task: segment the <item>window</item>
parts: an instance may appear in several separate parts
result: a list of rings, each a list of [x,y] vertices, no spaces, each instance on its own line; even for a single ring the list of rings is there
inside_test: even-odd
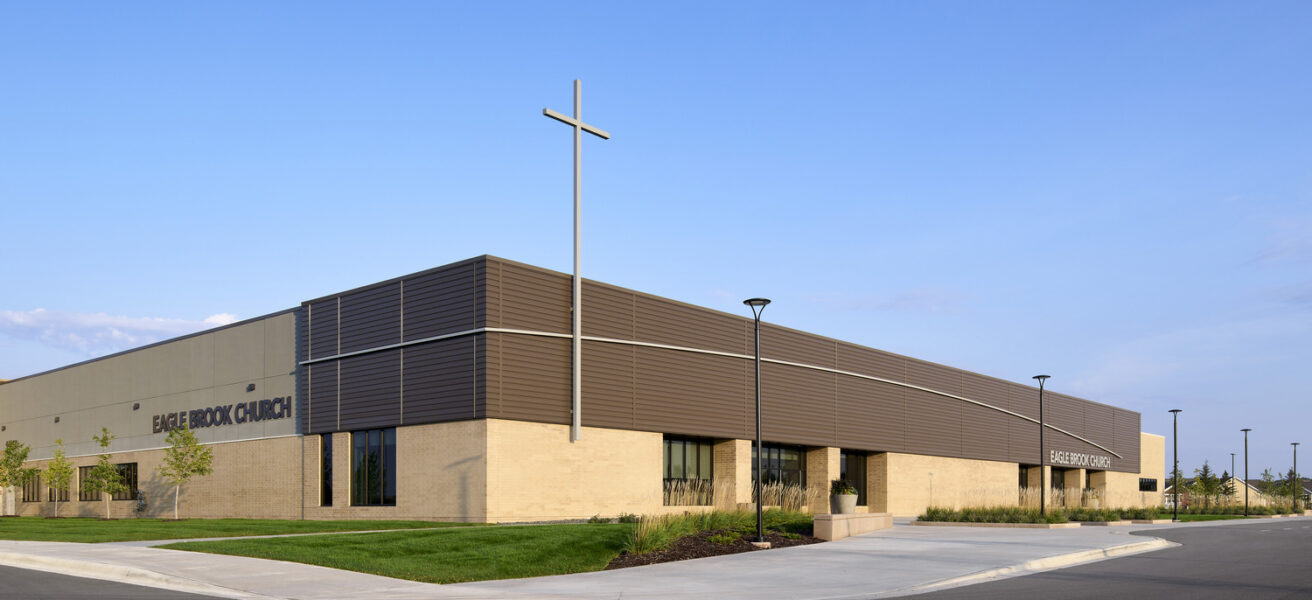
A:
[[[111,500],[135,500],[138,494],[137,463],[124,463],[115,465],[122,482],[126,485],[126,490],[111,495]],[[100,493],[87,488],[87,480],[93,467],[88,466],[78,468],[79,496],[79,501],[95,501],[101,499]]]
[[[1019,473],[1018,480],[1018,487],[1023,488],[1029,488],[1029,470],[1031,467],[1021,464],[1018,469]]]
[[[68,489],[62,490],[57,490],[54,487],[48,488],[48,502],[68,502],[70,498],[70,494]]]
[[[1154,478],[1139,478],[1139,491],[1144,492],[1154,492],[1158,491],[1158,480]]]
[[[764,476],[760,478],[763,485],[774,483],[792,484],[804,488],[806,484],[804,450],[799,446],[791,446],[763,443],[761,463],[764,471]],[[756,477],[756,461],[755,446],[753,443],[753,476]]]
[[[396,457],[395,428],[352,432],[352,475],[351,504],[357,506],[394,506],[396,502]]]
[[[40,502],[40,477],[37,475],[33,475],[24,482],[22,500],[24,502]]]
[[[1065,478],[1066,470],[1052,469],[1050,485],[1051,489],[1056,490],[1061,490],[1065,488]]]
[[[86,483],[92,467],[88,466],[78,467],[79,497],[79,501],[94,501],[99,499],[99,493],[88,489]]]
[[[665,436],[663,452],[664,462],[664,505],[710,505],[712,500],[712,463],[713,444],[710,440]]]
[[[867,506],[866,490],[867,482],[867,455],[863,452],[843,450],[840,453],[840,479],[857,488],[857,498],[856,505],[861,506]]]
[[[332,433],[325,433],[320,435],[321,453],[320,461],[321,481],[321,499],[320,497],[321,506],[332,506],[333,502],[332,483]]]
[[[125,463],[115,465],[122,481],[126,486],[124,490],[112,495],[112,500],[135,500],[138,496],[138,488],[137,463]]]

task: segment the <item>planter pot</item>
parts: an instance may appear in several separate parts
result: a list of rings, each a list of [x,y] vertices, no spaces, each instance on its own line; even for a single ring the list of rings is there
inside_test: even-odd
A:
[[[854,514],[856,505],[857,498],[857,494],[843,494],[841,495],[831,495],[830,500],[830,508],[832,514]]]

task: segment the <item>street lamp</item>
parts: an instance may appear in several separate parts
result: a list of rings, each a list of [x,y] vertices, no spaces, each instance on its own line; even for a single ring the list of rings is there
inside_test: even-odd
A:
[[[1293,447],[1293,459],[1294,481],[1293,489],[1291,492],[1294,502],[1294,506],[1296,510],[1299,508],[1302,486],[1297,467],[1297,446],[1301,443],[1297,442],[1290,443]]]
[[[1248,469],[1248,433],[1253,429],[1249,428],[1245,428],[1240,431],[1244,431],[1244,444],[1245,466],[1245,477],[1242,479],[1245,487],[1245,517],[1249,517],[1249,489],[1248,480],[1249,476]]]
[[[762,490],[761,482],[763,477],[762,460],[761,373],[760,332],[760,317],[764,309],[771,301],[765,298],[751,298],[742,302],[751,308],[754,316],[755,362],[755,394],[756,416],[755,463],[756,476],[754,486],[757,522],[757,529],[756,542],[765,542],[763,531]]]
[[[1041,515],[1046,515],[1046,491],[1047,483],[1046,479],[1045,460],[1044,430],[1045,428],[1043,412],[1044,412],[1044,382],[1051,376],[1047,375],[1037,375],[1032,378],[1039,381],[1039,416],[1040,434],[1039,438],[1040,446],[1040,464],[1041,482],[1040,491],[1041,493],[1040,504]]]
[[[1183,409],[1173,409],[1169,410],[1173,415],[1173,438],[1174,436],[1173,461],[1174,465],[1173,472],[1173,478],[1174,512],[1173,521],[1178,523],[1179,495],[1179,481],[1178,458],[1178,415]]]

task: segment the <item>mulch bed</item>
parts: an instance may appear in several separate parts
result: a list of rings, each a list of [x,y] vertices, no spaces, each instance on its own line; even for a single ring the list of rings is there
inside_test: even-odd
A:
[[[750,544],[755,534],[741,537],[728,545],[710,541],[706,538],[723,533],[724,530],[704,532],[682,538],[676,542],[668,549],[637,555],[622,553],[610,562],[605,569],[609,570],[637,566],[762,550]],[[785,537],[775,532],[766,532],[765,539],[772,543],[772,549],[818,543],[825,540],[802,534],[799,538]]]

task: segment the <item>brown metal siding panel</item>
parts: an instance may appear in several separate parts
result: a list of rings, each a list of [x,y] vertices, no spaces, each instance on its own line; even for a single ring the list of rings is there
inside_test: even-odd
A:
[[[338,301],[335,297],[308,304],[309,322],[309,343],[307,349],[310,359],[332,356],[338,354]]]
[[[394,426],[400,422],[400,350],[389,350],[341,359],[341,395],[340,426],[342,430],[354,430],[378,427]]]
[[[341,297],[341,317],[340,322],[341,352],[346,353],[359,351],[400,342],[400,283],[365,290]]]
[[[510,334],[500,335],[500,418],[562,424],[570,422],[570,402],[571,374],[569,357],[570,339]]]
[[[837,369],[837,348],[835,342],[817,337],[763,323],[761,335],[762,352],[763,356],[773,359]]]
[[[1044,399],[1045,405],[1044,410],[1046,423],[1077,436],[1084,436],[1084,403],[1069,396],[1045,391]]]
[[[1093,442],[1115,450],[1116,446],[1114,438],[1113,411],[1111,407],[1096,404],[1084,403],[1085,419],[1085,437]]]
[[[848,377],[839,377],[837,384],[838,396],[837,417],[837,433],[843,447],[862,450],[901,452],[905,445],[905,406],[904,389],[890,384]]]
[[[835,391],[835,375],[809,369],[766,363],[762,367],[762,391],[763,437],[775,442],[823,446],[837,446]]]
[[[474,381],[475,413],[474,418],[479,419],[487,417],[487,406],[489,394],[488,385],[489,378],[488,343],[487,334],[475,336],[475,366]]]
[[[1038,412],[1038,391],[1021,385],[1007,383],[1010,410],[1037,420],[1033,422],[1015,418],[1008,420],[1008,456],[1011,461],[1026,464],[1039,464],[1039,426],[1037,422]]]
[[[501,276],[503,263],[499,260],[489,259],[484,264],[485,273],[483,294],[485,307],[485,319],[484,326],[491,327],[502,327],[501,307],[502,303]]]
[[[473,335],[413,346],[404,349],[404,400],[403,423],[409,425],[471,419],[477,417],[475,355],[477,340]]]
[[[745,413],[748,409],[741,370],[744,360],[653,348],[635,347],[635,419],[640,430],[712,437],[749,439],[747,427],[734,427],[739,423],[746,423]],[[585,403],[584,414],[589,410]]]
[[[1141,450],[1140,445],[1141,417],[1139,413],[1113,407],[1113,426],[1116,445],[1114,449],[1123,457],[1119,459],[1113,459],[1113,466],[1116,470],[1131,471],[1137,472],[1140,467]]]
[[[583,408],[582,413],[584,426],[629,429],[635,429],[635,384],[634,359],[635,349],[631,346],[591,341],[585,341],[583,345]]]
[[[960,401],[916,390],[908,390],[906,412],[907,418],[905,451],[911,453],[953,457],[961,457],[962,410]]]
[[[906,367],[904,358],[896,355],[843,342],[839,342],[837,347],[838,369],[845,371],[867,375],[895,381],[904,381]]]
[[[467,263],[451,269],[431,272],[413,279],[406,279],[404,285],[404,339],[410,341],[474,329],[479,321],[479,307],[477,285],[480,263]]]
[[[741,321],[705,310],[700,310],[674,301],[639,295],[635,297],[635,330],[637,339],[645,342],[742,354],[748,341],[743,338],[751,333],[746,331]],[[762,354],[767,357],[771,356],[764,332],[762,338]],[[589,318],[585,312],[584,322]]]
[[[634,336],[635,319],[634,314],[634,295],[612,287],[585,282],[583,298],[583,336],[632,340]]]
[[[1009,461],[1009,422],[1018,418],[996,410],[968,403],[963,405],[962,455],[968,457],[988,460]],[[1006,408],[1008,401],[1007,387],[1005,383],[971,373],[966,373],[962,375],[963,385],[963,396],[995,407]]]
[[[561,333],[571,332],[571,320],[569,308],[571,303],[571,279],[509,263],[501,263],[501,327]]]
[[[307,366],[310,391],[309,412],[309,422],[305,432],[312,434],[317,433],[338,431],[338,365],[334,362],[326,362]]]

